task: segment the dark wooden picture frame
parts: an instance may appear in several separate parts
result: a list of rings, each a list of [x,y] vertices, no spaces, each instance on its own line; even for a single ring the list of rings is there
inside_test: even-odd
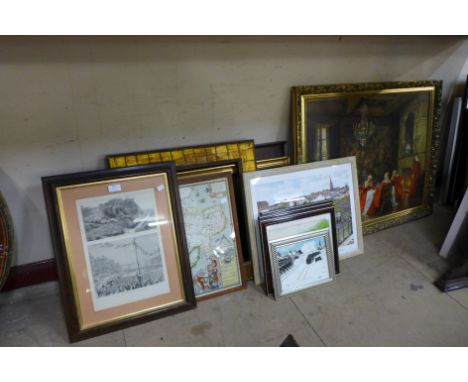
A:
[[[237,258],[239,274],[239,286],[224,288],[203,294],[197,295],[196,290],[195,291],[197,301],[201,301],[246,288],[246,268],[243,261],[244,255],[243,245],[246,241],[240,239],[246,236],[245,229],[242,234],[242,229],[246,224],[240,225],[238,213],[239,209],[238,204],[243,205],[243,201],[239,199],[244,193],[235,191],[235,182],[233,178],[236,177],[237,181],[242,182],[242,164],[240,160],[232,160],[200,165],[177,167],[177,177],[180,187],[184,185],[214,181],[219,180],[226,180],[228,188],[228,195],[233,228],[235,233],[234,248],[237,252],[235,257]],[[185,220],[184,210],[182,205],[182,213]],[[188,249],[190,259],[190,245]],[[237,186],[242,188],[242,183]],[[197,276],[192,273],[194,279]],[[243,212],[241,217],[244,218]],[[183,204],[183,199],[180,203]]]
[[[70,341],[73,342],[85,339],[184,311],[195,308],[196,304],[191,277],[181,213],[175,168],[174,163],[165,163],[148,166],[107,170],[102,170],[46,177],[42,178],[43,188],[51,233],[52,242],[57,264],[62,300]],[[69,248],[67,240],[69,227],[65,228],[62,223],[62,210],[59,195],[63,187],[88,187],[95,184],[116,184],[116,182],[124,182],[142,178],[146,179],[161,175],[168,189],[163,191],[167,194],[167,208],[172,218],[173,250],[177,257],[173,261],[179,274],[170,276],[175,278],[182,299],[178,299],[170,303],[146,309],[87,326],[82,326],[80,308],[73,269],[70,259],[73,254],[68,252]]]
[[[265,293],[268,295],[272,293],[274,288],[273,286],[272,267],[269,242],[267,236],[267,227],[273,225],[289,222],[323,214],[330,214],[331,228],[332,233],[331,238],[331,243],[333,247],[334,257],[335,273],[340,274],[337,238],[336,232],[335,211],[332,202],[325,202],[308,208],[304,207],[300,209],[292,209],[289,213],[285,210],[283,213],[279,211],[275,214],[270,215],[263,218],[259,217],[260,232],[262,245],[262,252],[265,278],[264,287]]]

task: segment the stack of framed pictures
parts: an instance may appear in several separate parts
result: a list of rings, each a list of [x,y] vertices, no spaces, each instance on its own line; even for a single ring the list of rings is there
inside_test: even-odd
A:
[[[363,253],[363,244],[361,223],[359,209],[359,201],[355,157],[350,157],[333,160],[271,169],[248,173],[244,173],[244,181],[245,197],[247,208],[247,219],[254,276],[254,280],[257,285],[265,282],[265,265],[263,259],[263,247],[259,217],[262,212],[264,217],[279,211],[287,207],[297,207],[299,211],[308,204],[313,202],[332,201],[335,212],[337,250],[339,260]]]
[[[267,295],[273,292],[276,299],[277,298],[334,280],[335,273],[339,273],[339,263],[336,238],[335,213],[332,201],[325,201],[263,213],[259,217],[259,222],[262,246],[265,281],[264,286]]]

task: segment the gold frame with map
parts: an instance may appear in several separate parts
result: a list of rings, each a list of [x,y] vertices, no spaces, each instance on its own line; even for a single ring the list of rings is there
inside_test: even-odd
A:
[[[204,145],[191,146],[167,149],[153,150],[122,154],[115,154],[106,156],[108,168],[117,168],[137,166],[163,162],[174,161],[177,166],[200,164],[235,159],[241,159],[244,173],[257,170],[255,157],[254,144],[254,140],[243,140],[241,141],[235,141]]]
[[[234,187],[232,178],[237,166],[230,163],[218,166],[178,170],[177,176],[181,198],[181,206],[189,255],[196,300],[200,301],[246,288],[245,272],[238,220]],[[191,241],[189,234],[190,230],[188,226],[187,215],[184,205],[184,186],[196,185],[201,186],[205,185],[211,194],[215,193],[209,183],[225,180],[225,190],[227,194],[220,198],[219,202],[229,205],[232,232],[229,238],[224,235],[217,245],[210,249],[205,248],[206,255],[209,255],[210,260],[205,273],[201,274],[194,274],[194,268],[192,256]],[[215,219],[207,216],[207,221],[203,223],[204,216],[201,216],[205,236],[209,231],[209,227]],[[222,285],[225,271],[229,271],[234,282],[226,286]],[[232,241],[232,256],[226,256],[226,248],[222,247],[223,243]],[[228,223],[229,217],[224,216],[223,219]],[[220,208],[226,207],[219,204]],[[213,205],[207,208],[212,209]],[[207,290],[202,292],[203,288]]]

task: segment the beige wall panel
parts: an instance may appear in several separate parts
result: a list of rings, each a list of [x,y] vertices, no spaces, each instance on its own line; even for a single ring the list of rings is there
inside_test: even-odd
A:
[[[122,38],[64,37],[0,37],[0,143],[0,188],[9,203],[17,231],[18,247],[17,265],[53,257],[40,181],[41,176],[103,168],[105,154],[221,141],[253,138],[258,143],[287,139],[290,114],[290,87],[296,85],[376,81],[442,79],[446,82],[444,97],[449,97],[459,78],[468,53],[468,44],[460,38],[445,38],[259,37],[132,37]]]

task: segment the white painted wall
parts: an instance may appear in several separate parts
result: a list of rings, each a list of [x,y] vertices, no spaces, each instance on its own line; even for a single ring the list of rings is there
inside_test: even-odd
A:
[[[289,124],[290,87],[295,85],[376,81],[439,79],[445,80],[444,101],[452,94],[468,55],[468,42],[459,38],[424,38],[278,37],[135,37],[121,38],[65,37],[0,38],[0,189],[9,203],[16,228],[18,245],[17,265],[53,257],[40,180],[41,176],[104,168],[104,154],[231,140],[253,138],[259,143],[287,139]]]

